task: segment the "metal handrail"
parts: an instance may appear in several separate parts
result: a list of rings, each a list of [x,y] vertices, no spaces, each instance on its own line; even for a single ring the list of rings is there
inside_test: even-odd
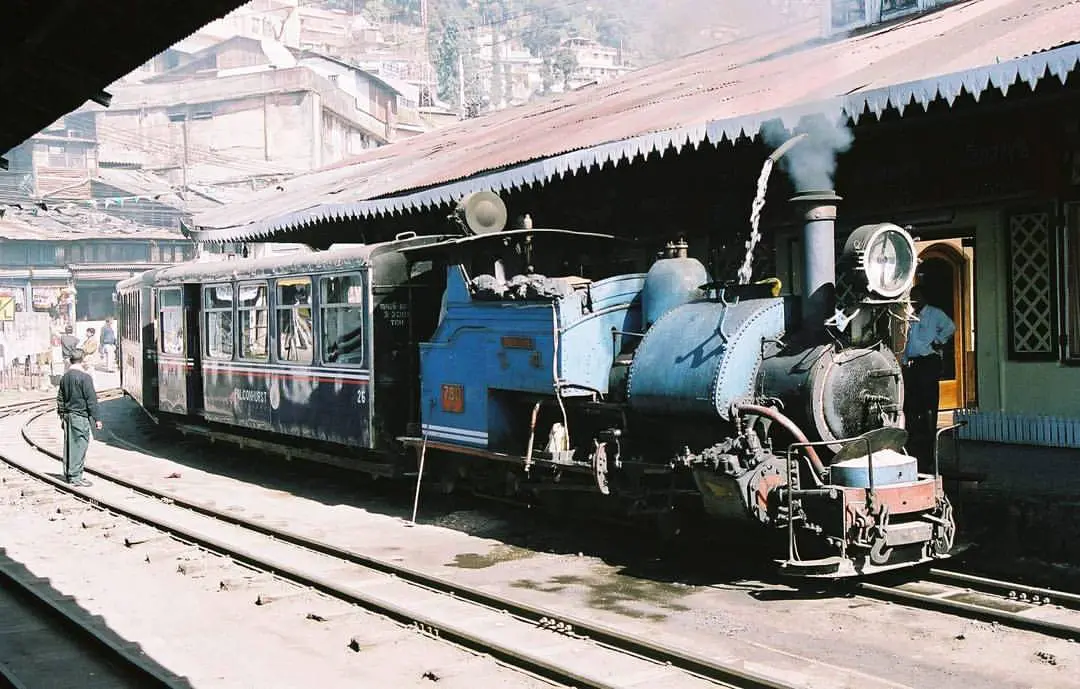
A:
[[[949,426],[943,427],[936,430],[933,451],[935,477],[940,475],[939,465],[940,445],[940,438],[945,432],[958,430],[957,429],[968,426],[968,421],[960,421]],[[959,454],[957,454],[957,469],[959,472]],[[958,441],[958,434],[954,434],[954,441]]]
[[[829,447],[838,444],[842,446],[857,442],[865,442],[867,449],[869,485],[869,492],[874,492],[873,463],[873,453],[870,438],[861,436],[834,441],[800,442],[789,444],[786,456],[787,479],[788,527],[788,543],[789,549],[788,562],[796,562],[794,526],[795,523],[793,505],[796,490],[791,489],[792,479],[793,456],[796,450],[813,447]],[[840,513],[840,530],[841,536],[840,556],[846,559],[847,538],[843,537],[847,494],[843,491],[839,491],[842,502]],[[831,482],[831,471],[829,479]]]

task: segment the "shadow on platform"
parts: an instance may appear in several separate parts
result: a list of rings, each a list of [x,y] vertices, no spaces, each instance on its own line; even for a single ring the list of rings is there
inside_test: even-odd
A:
[[[71,628],[72,624],[91,629],[107,645],[121,649],[137,659],[144,670],[161,679],[162,683],[152,682],[153,686],[193,687],[187,679],[174,673],[153,660],[140,645],[125,638],[110,628],[105,619],[82,608],[72,597],[54,588],[48,580],[39,577],[21,563],[9,557],[5,548],[0,547],[0,583],[19,603],[20,612],[32,612],[42,626],[19,622],[19,633],[0,633],[0,663],[16,678],[26,683],[32,678],[38,681],[27,686],[73,686],[106,686],[102,682],[123,681],[119,686],[145,686],[147,678],[144,673],[115,660],[106,663],[111,674],[104,676],[97,675],[80,678],[73,673],[79,672],[74,665],[67,666],[65,662],[72,659],[59,656],[57,650],[63,647],[41,648],[57,631],[78,647],[78,653],[97,653],[101,644]],[[11,584],[12,577],[15,581],[31,583],[39,595],[61,609],[63,614],[46,607],[31,593]],[[8,685],[0,676],[0,686]],[[5,624],[0,620],[0,630],[4,630]],[[42,682],[48,676],[48,685]]]

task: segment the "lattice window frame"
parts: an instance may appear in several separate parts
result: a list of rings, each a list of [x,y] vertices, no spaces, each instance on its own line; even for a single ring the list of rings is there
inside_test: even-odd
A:
[[[1008,358],[1015,361],[1057,361],[1059,357],[1056,221],[1056,214],[1050,207],[1013,209],[1005,215],[1005,228],[1007,254],[1005,258],[1008,278],[1007,300],[1008,332]]]

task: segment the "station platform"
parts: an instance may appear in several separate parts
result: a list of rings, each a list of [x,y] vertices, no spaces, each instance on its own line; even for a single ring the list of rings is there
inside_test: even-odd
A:
[[[977,543],[984,557],[1015,563],[1028,559],[1080,568],[1080,450],[1052,448],[967,440],[955,441],[946,434],[942,439],[939,452],[940,469],[945,480],[945,487],[956,510],[960,543]]]

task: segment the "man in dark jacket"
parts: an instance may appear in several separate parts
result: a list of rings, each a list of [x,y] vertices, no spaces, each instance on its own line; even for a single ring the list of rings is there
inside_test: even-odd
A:
[[[71,356],[72,357],[80,344],[79,339],[74,334],[74,330],[73,326],[69,325],[65,327],[65,334],[60,337],[61,350],[61,355],[65,365],[65,373],[70,367]]]
[[[83,351],[76,349],[70,358],[71,368],[61,377],[57,397],[57,410],[64,432],[64,450],[63,463],[65,480],[71,485],[86,487],[93,485],[82,477],[86,454],[91,438],[91,419],[99,431],[102,427],[99,411],[98,400],[92,377],[83,368]]]

